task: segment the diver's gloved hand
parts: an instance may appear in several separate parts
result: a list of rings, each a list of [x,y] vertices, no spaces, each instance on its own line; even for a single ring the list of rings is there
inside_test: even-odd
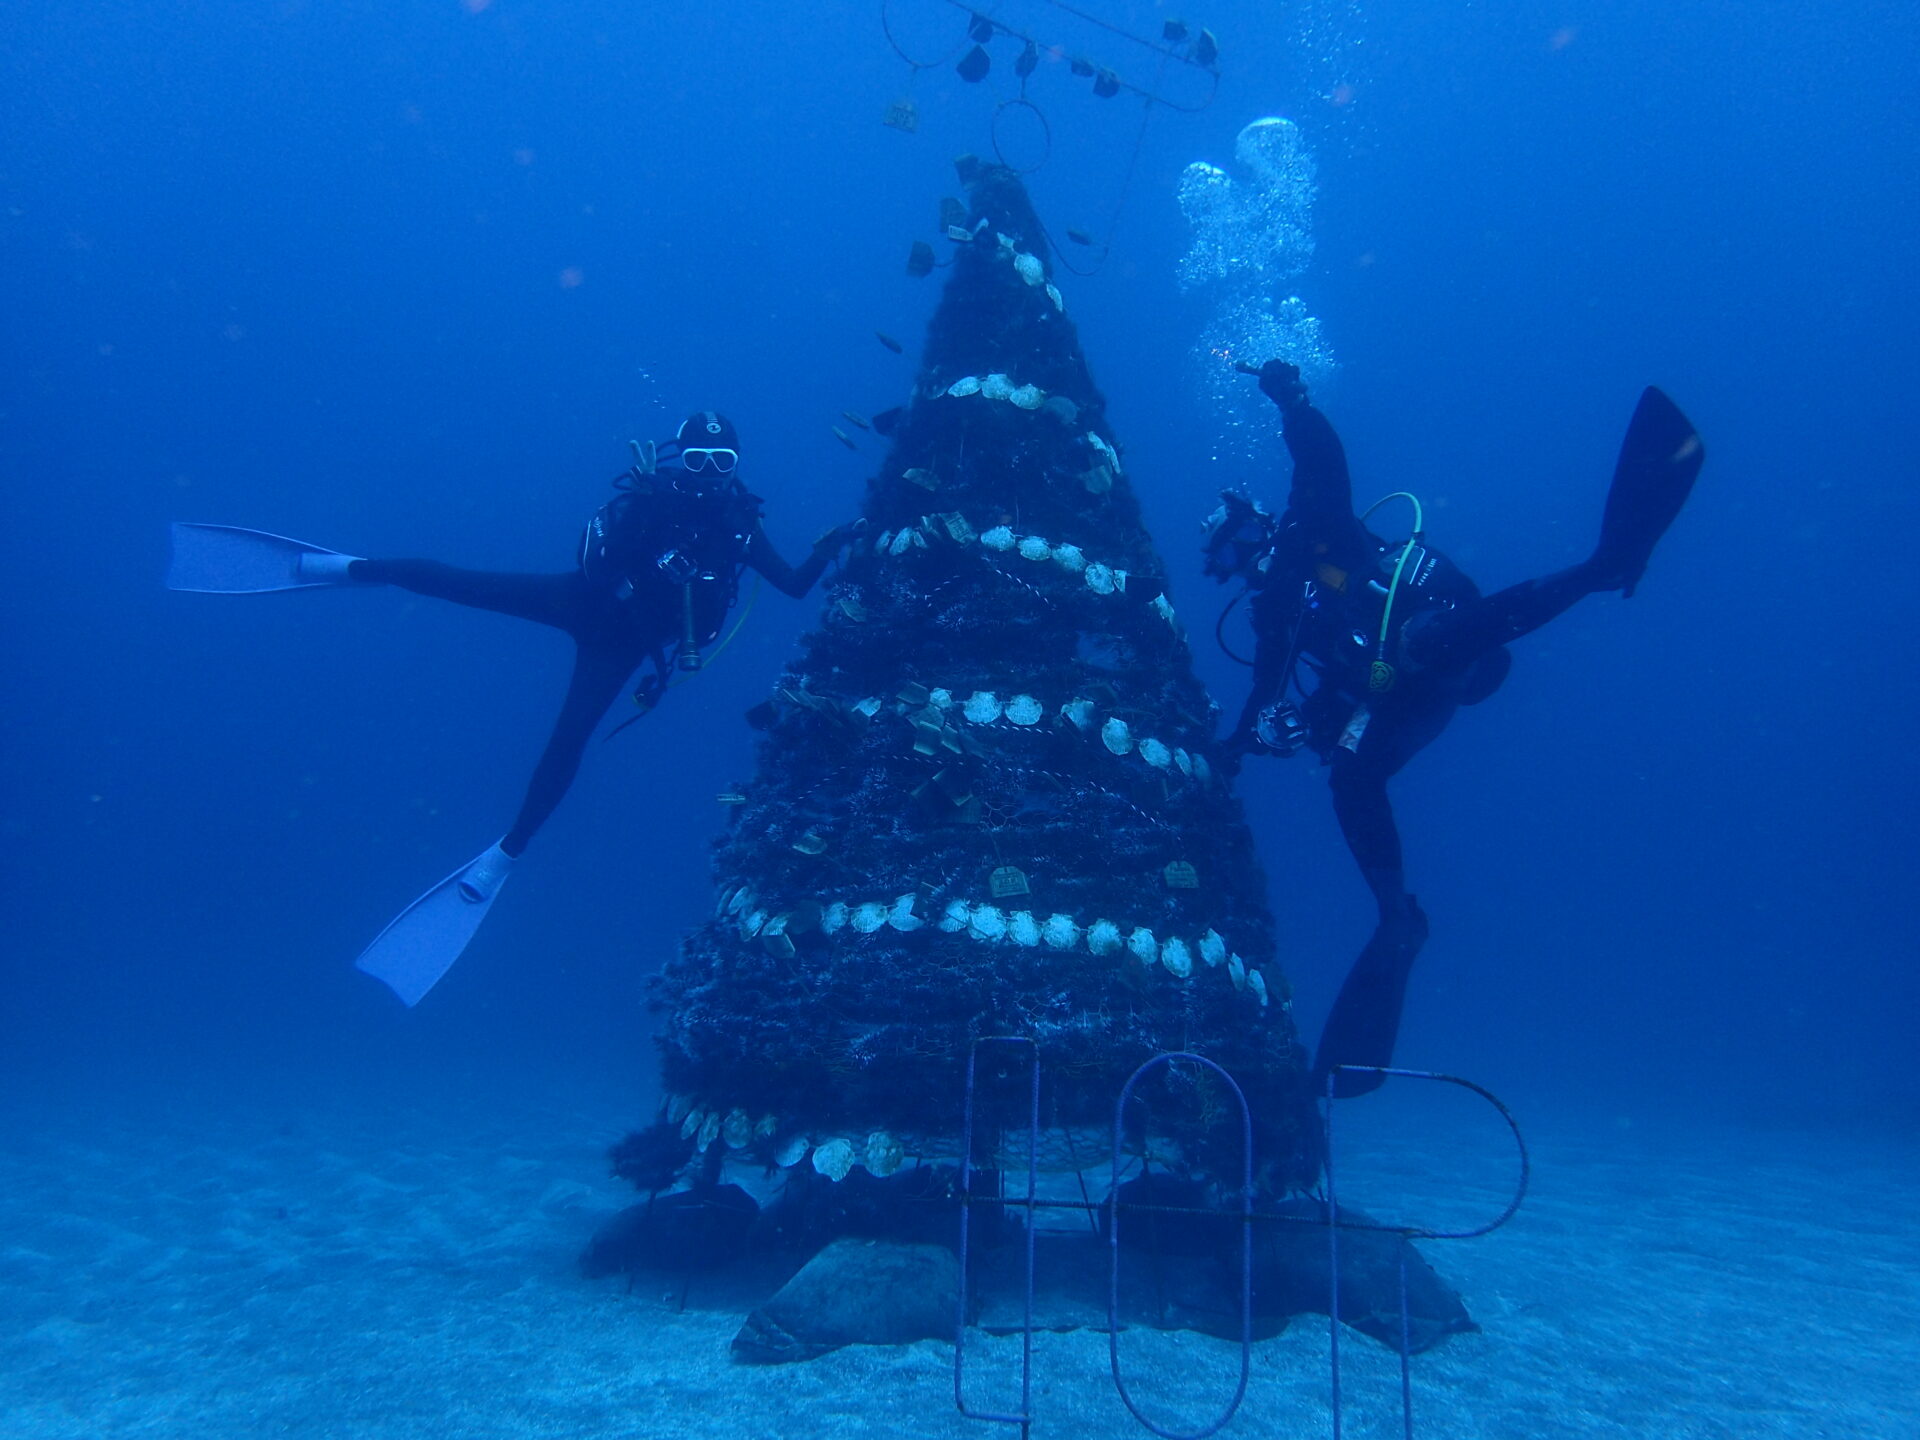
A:
[[[1298,366],[1278,358],[1265,363],[1258,372],[1260,390],[1286,414],[1308,402],[1308,393]]]
[[[869,527],[866,518],[860,518],[835,527],[824,534],[815,543],[815,550],[839,551],[866,533]]]

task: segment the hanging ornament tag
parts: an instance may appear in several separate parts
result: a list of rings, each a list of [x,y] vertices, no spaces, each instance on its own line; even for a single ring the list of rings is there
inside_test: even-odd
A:
[[[1027,876],[1017,866],[1000,866],[991,872],[989,885],[992,898],[1001,899],[1031,894]]]
[[[908,133],[918,131],[918,116],[917,107],[911,98],[901,98],[890,104],[884,114],[884,122],[888,127]]]
[[[1183,890],[1191,890],[1200,888],[1196,870],[1190,862],[1176,861],[1168,864],[1163,871],[1164,881],[1168,889]]]

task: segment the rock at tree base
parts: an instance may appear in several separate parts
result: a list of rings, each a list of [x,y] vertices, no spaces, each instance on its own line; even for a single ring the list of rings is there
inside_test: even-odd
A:
[[[734,1358],[749,1363],[783,1363],[810,1359],[849,1344],[902,1344],[924,1339],[952,1339],[957,1315],[959,1272],[956,1256],[943,1246],[847,1238],[826,1246],[769,1301],[753,1310],[731,1343]]]
[[[1399,1266],[1405,1258],[1410,1352],[1421,1353],[1452,1334],[1478,1331],[1461,1298],[1402,1234],[1390,1230],[1343,1228],[1339,1237],[1341,1321],[1398,1351],[1402,1343]],[[1297,1197],[1273,1207],[1276,1213],[1293,1217],[1304,1223],[1263,1225],[1256,1230],[1254,1257],[1254,1295],[1256,1312],[1269,1317],[1328,1311],[1330,1266],[1324,1203]],[[1375,1224],[1364,1213],[1343,1205],[1338,1214],[1351,1226]]]

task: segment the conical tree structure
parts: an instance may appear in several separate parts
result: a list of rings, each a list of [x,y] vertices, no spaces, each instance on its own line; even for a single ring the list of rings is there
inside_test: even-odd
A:
[[[983,166],[971,176],[972,214],[927,336],[922,372],[863,505],[869,528],[765,711],[758,768],[716,849],[717,907],[656,982],[669,1118],[701,1146],[745,1163],[801,1165],[838,1177],[855,1164],[883,1175],[918,1155],[954,1154],[968,1046],[980,1035],[1029,1035],[1042,1047],[1047,1124],[1064,1128],[1110,1126],[1116,1092],[1134,1067],[1163,1050],[1198,1051],[1228,1069],[1252,1101],[1261,1171],[1275,1183],[1306,1172],[1302,1065],[1251,837],[1213,759],[1212,717],[1104,409],[1048,268],[1042,229],[1015,175]],[[1190,1158],[1223,1136],[1227,1147],[1197,1168],[1238,1175],[1238,1109],[1204,1076],[1175,1089],[1178,1114],[1154,1119],[1182,1131]]]

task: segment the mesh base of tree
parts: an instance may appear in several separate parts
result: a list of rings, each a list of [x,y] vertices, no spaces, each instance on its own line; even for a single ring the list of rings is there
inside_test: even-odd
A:
[[[981,1036],[1031,1036],[1043,1054],[1045,1123],[1089,1166],[1103,1159],[1117,1091],[1133,1068],[1163,1050],[1199,1051],[1235,1075],[1254,1108],[1257,1165],[1268,1186],[1298,1183],[1313,1170],[1304,1070],[1250,835],[1213,762],[1213,718],[1072,323],[1046,270],[1043,232],[1016,177],[987,167],[971,183],[973,239],[958,245],[912,397],[893,427],[891,451],[863,501],[869,527],[763,712],[757,772],[716,848],[717,908],[655,982],[668,1112],[709,1166],[805,1166],[838,1179],[853,1164],[883,1175],[916,1160],[957,1154],[968,1047]],[[1231,1098],[1189,1066],[1156,1087],[1152,1127],[1162,1160],[1237,1185],[1241,1131]]]

